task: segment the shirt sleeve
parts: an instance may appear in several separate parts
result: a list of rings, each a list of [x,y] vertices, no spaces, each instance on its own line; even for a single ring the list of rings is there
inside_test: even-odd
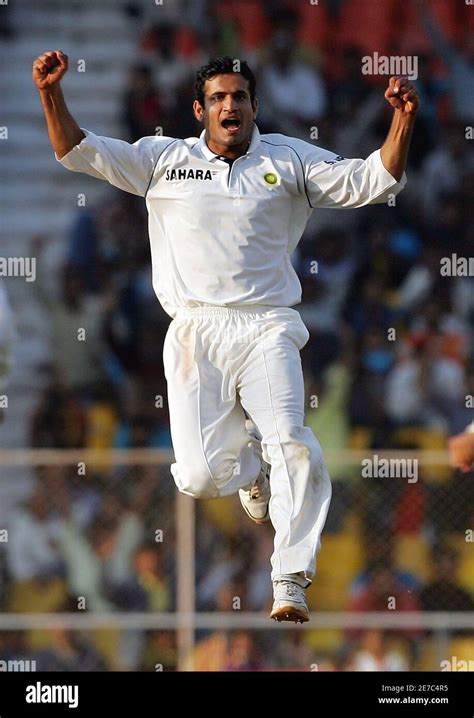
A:
[[[96,135],[89,131],[81,128],[86,135],[79,144],[74,147],[60,159],[56,155],[56,159],[66,168],[73,171],[85,173],[102,180],[106,181],[122,190],[141,196],[145,196],[151,181],[158,160],[163,151],[174,139],[169,137],[157,136],[145,137],[132,144],[121,140]]]
[[[309,202],[313,207],[328,208],[356,208],[371,204],[387,202],[390,196],[398,194],[404,187],[406,183],[406,177],[405,172],[399,182],[387,171],[382,162],[380,150],[376,150],[365,159],[348,159],[305,142],[300,143],[305,146],[296,148],[303,165],[305,189]]]

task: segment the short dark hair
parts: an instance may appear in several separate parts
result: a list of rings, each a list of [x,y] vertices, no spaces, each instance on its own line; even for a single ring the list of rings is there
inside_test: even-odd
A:
[[[201,66],[197,72],[194,89],[195,89],[195,97],[203,107],[205,99],[204,86],[206,81],[220,74],[241,74],[248,82],[251,101],[254,105],[256,86],[256,81],[253,73],[245,61],[237,58],[232,58],[228,56],[213,58],[205,65]]]

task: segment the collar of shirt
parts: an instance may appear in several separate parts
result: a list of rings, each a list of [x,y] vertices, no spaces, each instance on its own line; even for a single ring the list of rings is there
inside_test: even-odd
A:
[[[212,161],[220,158],[222,159],[220,155],[218,155],[208,148],[205,137],[206,131],[207,130],[203,130],[198,141],[197,146],[198,149],[207,160]],[[257,126],[254,123],[250,144],[246,154],[250,154],[252,152],[257,148],[260,143],[260,133]]]

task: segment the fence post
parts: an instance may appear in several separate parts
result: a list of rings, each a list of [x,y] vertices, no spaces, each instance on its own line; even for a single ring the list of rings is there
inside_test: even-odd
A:
[[[193,671],[193,652],[195,640],[195,553],[196,513],[194,499],[178,492],[176,502],[177,579],[177,616],[178,620],[177,637],[177,648],[178,652],[177,671]]]

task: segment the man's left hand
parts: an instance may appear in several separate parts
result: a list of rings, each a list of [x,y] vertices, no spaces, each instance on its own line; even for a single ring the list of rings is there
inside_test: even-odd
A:
[[[418,110],[420,102],[415,86],[403,77],[391,77],[389,81],[389,85],[384,95],[386,99],[392,107],[406,114],[415,114]]]

